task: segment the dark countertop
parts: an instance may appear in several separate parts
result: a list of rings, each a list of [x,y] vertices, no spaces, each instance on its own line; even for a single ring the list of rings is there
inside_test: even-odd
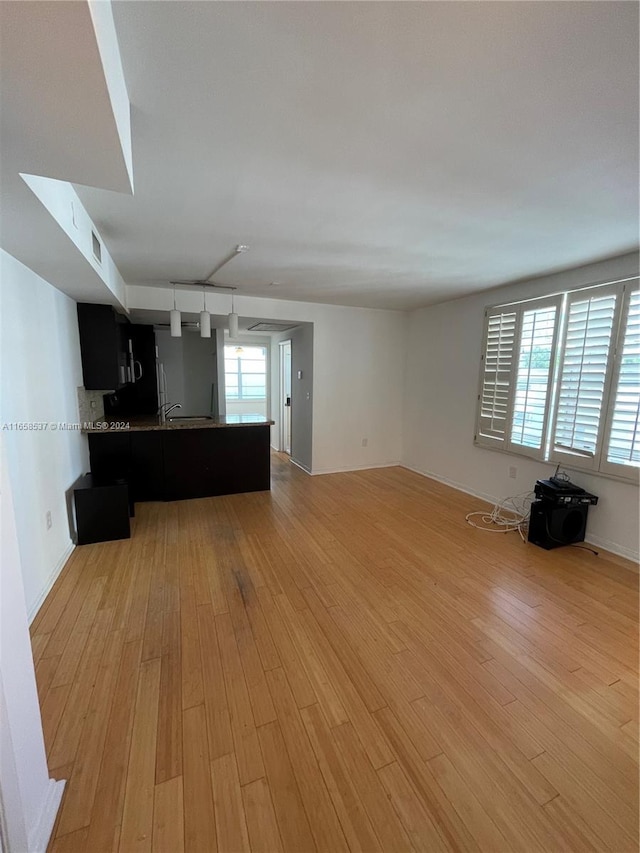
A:
[[[98,421],[91,425],[87,424],[82,432],[86,434],[107,434],[115,432],[160,431],[183,429],[196,429],[229,428],[252,426],[268,426],[273,425],[274,421],[260,415],[243,415],[239,414],[215,418],[171,421],[169,418],[166,423],[162,424],[157,416],[110,418]]]

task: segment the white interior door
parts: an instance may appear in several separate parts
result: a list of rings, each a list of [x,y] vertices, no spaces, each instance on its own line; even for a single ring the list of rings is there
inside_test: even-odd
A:
[[[291,340],[280,343],[280,449],[290,455],[291,453]]]

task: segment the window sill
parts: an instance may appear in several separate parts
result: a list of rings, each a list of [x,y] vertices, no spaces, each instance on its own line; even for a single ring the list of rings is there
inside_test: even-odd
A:
[[[606,479],[625,484],[639,486],[640,472],[638,476],[621,476],[599,471],[588,471],[579,467],[574,467],[563,462],[559,465],[561,470],[586,476]],[[491,446],[474,439],[474,445],[478,448],[491,452],[495,452],[504,456],[525,459],[531,463],[537,464],[543,466],[548,466],[555,469],[557,462],[547,461],[537,459],[527,454]]]

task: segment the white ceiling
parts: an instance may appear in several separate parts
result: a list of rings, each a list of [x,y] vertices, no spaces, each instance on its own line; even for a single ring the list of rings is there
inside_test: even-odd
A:
[[[339,3],[159,2],[114,2],[113,10],[132,109],[135,196],[79,187],[79,192],[127,283],[152,284],[204,275],[238,243],[249,243],[251,251],[236,258],[215,279],[238,286],[238,293],[373,307],[409,308],[634,249],[638,240],[638,5],[624,2]]]
[[[0,5],[0,167],[0,246],[57,287],[75,298],[90,298],[94,301],[111,301],[114,296],[21,177],[25,173],[66,181],[72,180],[120,191],[128,191],[129,181],[89,7],[83,2],[30,2],[1,0]]]

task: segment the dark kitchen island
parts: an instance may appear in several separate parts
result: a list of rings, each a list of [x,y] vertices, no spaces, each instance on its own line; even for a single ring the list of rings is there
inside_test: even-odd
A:
[[[223,418],[177,418],[163,423],[157,418],[137,418],[99,422],[84,431],[88,436],[92,474],[98,478],[126,479],[134,501],[170,501],[266,490],[270,490],[270,427],[273,422],[263,417],[250,415],[240,415]]]

